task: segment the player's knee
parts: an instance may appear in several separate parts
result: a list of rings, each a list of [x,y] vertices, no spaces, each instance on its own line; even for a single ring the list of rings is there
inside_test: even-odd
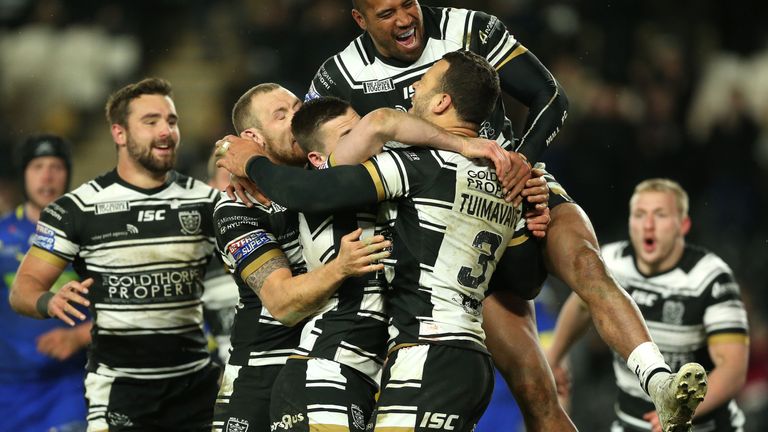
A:
[[[579,278],[584,279],[593,280],[604,277],[605,273],[606,273],[605,264],[601,258],[599,250],[593,246],[585,244],[573,251],[572,264],[571,266],[572,270]]]

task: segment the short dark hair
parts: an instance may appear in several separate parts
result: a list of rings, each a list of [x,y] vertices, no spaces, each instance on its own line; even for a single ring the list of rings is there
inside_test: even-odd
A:
[[[251,109],[253,96],[260,94],[264,94],[281,88],[280,84],[272,83],[261,83],[251,88],[242,95],[235,104],[232,111],[232,120],[235,131],[238,135],[244,130],[252,127],[257,129],[261,129],[261,124],[258,118],[254,114]]]
[[[324,152],[325,148],[324,144],[318,139],[317,134],[318,128],[327,122],[343,115],[347,112],[351,105],[347,101],[334,97],[321,97],[309,101],[303,104],[301,108],[294,114],[292,119],[291,128],[294,137],[299,145],[307,154],[312,151],[317,151]]]
[[[452,98],[452,102],[460,118],[465,121],[479,125],[489,117],[501,93],[498,73],[481,55],[465,50],[446,53],[442,58],[450,64],[442,79],[442,92],[449,94]]]
[[[159,95],[172,97],[172,88],[169,82],[160,78],[146,78],[136,83],[128,84],[110,95],[106,104],[105,110],[107,119],[110,124],[118,124],[126,128],[129,112],[129,105],[131,101],[143,95]]]

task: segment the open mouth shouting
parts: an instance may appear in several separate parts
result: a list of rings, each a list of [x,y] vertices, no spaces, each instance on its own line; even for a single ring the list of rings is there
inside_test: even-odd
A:
[[[400,45],[406,48],[412,48],[416,46],[417,39],[416,34],[416,30],[415,25],[408,30],[404,32],[397,34],[395,37],[396,42]]]
[[[653,252],[656,248],[657,244],[656,240],[651,236],[645,236],[643,239],[642,247],[645,252],[649,253]]]

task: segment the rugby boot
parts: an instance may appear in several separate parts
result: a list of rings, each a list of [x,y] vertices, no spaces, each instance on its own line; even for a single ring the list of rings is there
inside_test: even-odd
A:
[[[691,420],[697,407],[703,400],[707,391],[707,375],[703,367],[697,363],[687,363],[680,368],[677,373],[671,374],[663,378],[656,384],[656,388],[651,397],[656,408],[663,432],[686,432],[692,430]]]

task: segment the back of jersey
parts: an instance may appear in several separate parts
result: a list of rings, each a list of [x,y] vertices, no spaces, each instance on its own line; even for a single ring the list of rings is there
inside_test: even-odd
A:
[[[458,154],[432,150],[408,148],[385,152],[375,157],[370,163],[380,176],[380,188],[385,198],[399,198],[398,213],[393,235],[394,244],[392,260],[395,272],[387,271],[392,286],[387,306],[391,319],[389,349],[401,344],[436,343],[457,346],[486,352],[482,327],[482,304],[490,278],[510,239],[521,216],[521,209],[502,200],[502,191],[493,169],[473,162]]]

